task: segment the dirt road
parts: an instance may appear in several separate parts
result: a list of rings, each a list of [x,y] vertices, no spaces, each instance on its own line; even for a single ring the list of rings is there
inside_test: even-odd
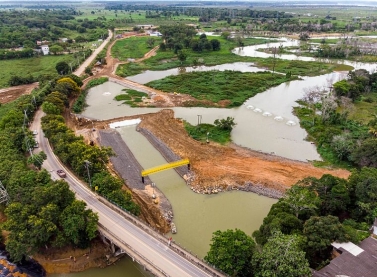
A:
[[[84,73],[86,66],[87,68],[90,64],[95,58],[102,50],[108,43],[111,39],[113,35],[113,34],[109,29],[109,34],[105,41],[103,41],[101,45],[96,49],[93,52],[90,57],[85,60],[73,74],[77,75],[78,76],[82,75]]]

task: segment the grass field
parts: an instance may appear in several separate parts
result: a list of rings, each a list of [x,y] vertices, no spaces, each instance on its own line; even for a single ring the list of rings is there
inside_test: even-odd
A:
[[[356,121],[366,124],[371,120],[376,118],[376,113],[377,93],[369,93],[367,97],[362,97],[362,99],[354,103],[354,107],[349,114],[349,118]]]
[[[206,72],[194,72],[176,75],[167,77],[160,80],[152,81],[146,85],[167,92],[176,92],[190,95],[205,103],[195,103],[195,105],[212,106],[216,106],[221,100],[228,103],[223,106],[230,107],[240,106],[247,99],[274,86],[278,85],[289,80],[284,75],[278,74],[273,74],[269,72],[248,73],[244,73],[236,71],[208,71]]]
[[[133,37],[126,39],[120,40],[115,43],[111,50],[113,57],[117,58],[123,62],[129,58],[142,58],[146,53],[152,49],[147,44],[147,40],[154,38],[155,41],[154,46],[158,45],[162,42],[162,38],[152,37]]]
[[[195,52],[189,49],[185,49],[187,56],[187,60],[182,63],[177,59],[173,51],[158,51],[158,54],[146,60],[145,62],[136,64],[132,63],[122,65],[117,69],[117,74],[124,77],[134,75],[146,70],[164,70],[184,66],[194,66],[196,61],[200,60],[202,65],[213,65],[222,64],[230,62],[247,61],[253,62],[256,59],[248,57],[243,57],[230,53],[237,45],[235,41],[231,41],[217,36],[215,37],[207,36],[208,39],[218,39],[221,44],[221,50],[217,51],[211,51]],[[248,38],[243,40],[245,46],[248,45],[262,44],[268,41],[273,43],[273,40],[250,38]]]
[[[12,76],[17,75],[26,76],[30,74],[34,77],[45,74],[57,75],[55,67],[57,63],[61,61],[65,61],[68,63],[72,61],[76,62],[73,57],[73,55],[60,55],[56,56],[50,55],[48,56],[44,56],[26,59],[0,60],[0,87],[8,87],[8,81]]]
[[[146,12],[142,10],[136,11],[123,11],[105,10],[103,5],[102,7],[84,8],[79,8],[79,11],[83,13],[83,14],[75,17],[75,19],[85,19],[92,20],[104,17],[108,20],[111,20],[116,26],[120,26],[124,27],[129,26],[134,26],[138,24],[150,24],[158,26],[164,24],[172,24],[179,21],[188,22],[198,22],[198,17],[182,15],[169,17],[151,18],[146,18],[145,16]],[[133,22],[128,23],[124,22],[127,18],[127,20],[132,20]],[[123,21],[122,23],[117,23],[117,21]]]
[[[188,134],[194,139],[202,142],[206,142],[207,137],[209,141],[213,141],[221,144],[225,144],[231,141],[230,130],[225,130],[218,127],[212,124],[206,124],[192,125],[184,120],[184,126]]]
[[[255,62],[257,66],[272,70],[274,61],[272,57],[267,59],[241,56],[232,53],[231,50],[238,46],[235,42],[224,39],[221,37],[208,37],[208,39],[217,38],[221,43],[221,51],[205,51],[200,53],[185,49],[188,56],[186,61],[182,63],[177,59],[173,51],[158,51],[157,55],[141,63],[129,63],[118,67],[117,74],[123,77],[130,76],[140,73],[146,70],[164,70],[184,66],[194,66],[196,61],[200,60],[201,64],[209,66],[227,63],[238,62]],[[294,60],[292,61],[276,59],[275,71],[283,73],[291,72],[292,75],[309,76],[316,76],[322,74],[328,73],[334,70],[339,71],[348,71],[354,69],[349,66],[319,62],[310,62]],[[247,45],[261,44],[266,42],[266,39],[259,39],[251,38],[244,40],[244,44]]]

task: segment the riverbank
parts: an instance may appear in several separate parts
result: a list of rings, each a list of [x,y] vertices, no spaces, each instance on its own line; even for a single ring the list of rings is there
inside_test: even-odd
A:
[[[37,261],[46,271],[47,274],[63,273],[80,272],[93,267],[103,268],[117,261],[119,258],[112,257],[111,250],[108,246],[103,243],[99,238],[95,238],[91,243],[90,248],[82,249],[69,247],[57,248],[43,248],[37,253],[33,255],[33,259]]]
[[[317,168],[309,163],[295,161],[275,156],[254,151],[234,145],[224,146],[213,143],[206,144],[194,140],[188,136],[184,129],[183,122],[179,119],[174,118],[174,112],[171,110],[163,110],[159,112],[144,118],[138,127],[146,129],[152,133],[179,157],[190,159],[192,171],[195,173],[195,177],[190,182],[191,186],[204,188],[215,187],[220,187],[224,190],[230,186],[244,186],[249,183],[261,185],[267,188],[283,192],[298,181],[306,177],[311,176],[319,178],[324,174],[331,174],[339,177],[346,178],[349,176],[349,171],[338,169]]]
[[[124,180],[128,187],[133,193],[133,198],[139,205],[141,209],[141,213],[140,218],[163,233],[167,233],[170,229],[170,224],[173,219],[173,211],[170,203],[168,200],[158,188],[152,188],[152,183],[148,176],[144,177],[144,183],[142,182],[140,174],[142,168],[118,132],[113,129],[108,129],[106,130],[99,130],[99,138],[98,143],[102,146],[111,147],[116,154],[117,155],[110,158],[111,162],[111,167],[113,167],[119,176]],[[152,199],[153,191],[156,197]]]
[[[160,145],[165,145],[161,149],[159,148],[160,153],[166,151],[170,151],[174,154],[176,158],[190,158],[192,172],[185,177],[185,173],[182,175],[193,190],[200,193],[205,193],[205,191],[213,193],[219,192],[219,188],[223,191],[234,189],[251,191],[271,197],[276,198],[280,197],[285,190],[303,178],[311,176],[319,178],[324,174],[331,174],[343,178],[347,178],[350,174],[347,170],[326,168],[318,168],[309,163],[296,161],[252,150],[232,144],[224,146],[211,142],[208,144],[197,141],[188,136],[184,128],[182,120],[174,118],[174,112],[171,110],[163,110],[153,114],[146,114],[140,117],[142,121],[139,125],[140,130],[144,129],[151,133],[158,140]],[[124,120],[128,118],[136,118],[134,117],[124,117],[116,119],[93,122],[97,129],[108,129],[108,123]],[[91,120],[86,123],[81,122],[83,129],[86,125],[91,126]],[[270,193],[270,190],[280,192],[278,193]],[[162,155],[169,161],[166,154]]]

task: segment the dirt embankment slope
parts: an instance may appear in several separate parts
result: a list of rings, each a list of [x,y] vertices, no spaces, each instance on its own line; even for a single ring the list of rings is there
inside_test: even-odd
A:
[[[265,186],[272,189],[283,191],[300,180],[306,177],[311,176],[319,178],[324,174],[331,174],[338,177],[347,178],[350,173],[344,169],[333,170],[321,168],[317,168],[308,163],[294,161],[253,151],[234,145],[228,146],[224,146],[212,143],[206,144],[196,141],[189,137],[184,129],[182,121],[174,118],[174,114],[172,110],[163,110],[153,116],[145,117],[140,124],[140,127],[148,129],[157,137],[161,140],[177,154],[183,158],[190,158],[192,171],[196,174],[190,185],[197,187],[211,187],[218,186],[224,188],[231,186],[241,186],[248,182]]]

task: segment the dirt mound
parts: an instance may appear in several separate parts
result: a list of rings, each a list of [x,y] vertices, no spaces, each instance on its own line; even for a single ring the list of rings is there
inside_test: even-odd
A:
[[[318,178],[325,174],[331,174],[338,177],[347,178],[350,173],[345,170],[334,170],[321,168],[317,168],[308,163],[295,161],[250,150],[234,145],[224,146],[213,143],[207,144],[196,141],[189,137],[184,129],[182,121],[174,118],[174,114],[172,110],[164,110],[153,115],[144,118],[139,126],[150,131],[181,157],[190,159],[192,169],[195,173],[195,178],[191,181],[191,186],[198,187],[218,187],[227,188],[231,186],[243,186],[250,182],[257,185],[262,185],[276,190],[283,191],[305,177],[313,176]]]

